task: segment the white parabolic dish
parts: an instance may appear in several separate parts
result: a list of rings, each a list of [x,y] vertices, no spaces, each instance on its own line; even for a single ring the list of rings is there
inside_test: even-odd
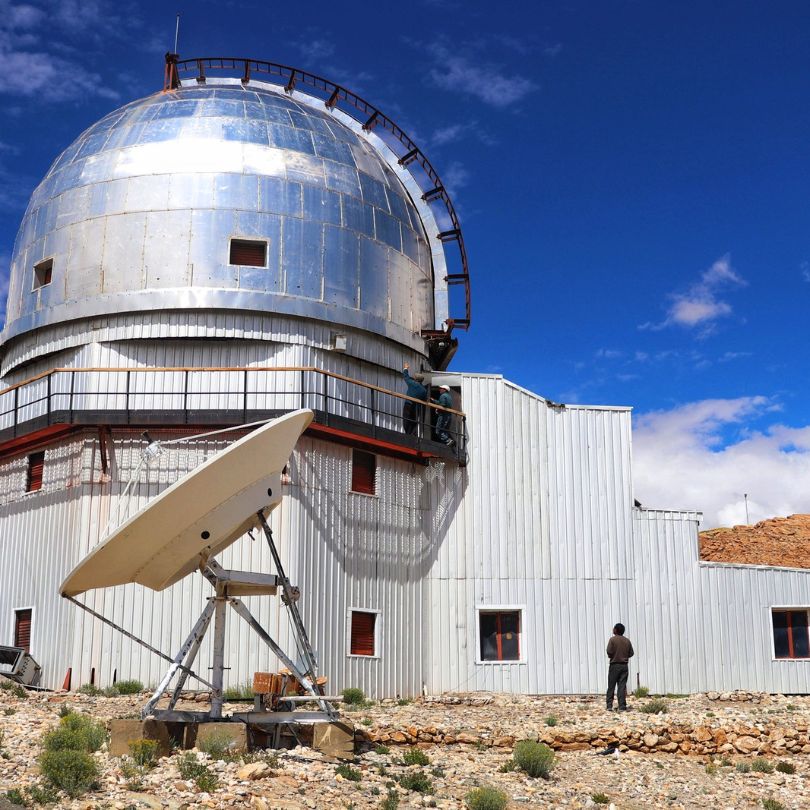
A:
[[[63,582],[60,591],[63,596],[75,596],[88,590],[132,583],[138,583],[157,591],[165,589],[200,566],[206,559],[219,553],[256,524],[259,510],[269,513],[281,500],[281,474],[298,439],[314,418],[311,410],[298,410],[274,420],[237,441],[173,484],[123,524],[81,561]]]

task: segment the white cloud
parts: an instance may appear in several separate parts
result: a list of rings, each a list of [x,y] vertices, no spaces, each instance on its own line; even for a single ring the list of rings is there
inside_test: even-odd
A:
[[[468,170],[458,161],[452,161],[442,173],[442,184],[451,195],[455,195],[461,188],[467,185],[470,175]]]
[[[719,294],[722,288],[730,286],[744,286],[748,283],[731,268],[730,257],[726,255],[716,261],[701,275],[700,280],[694,283],[684,292],[670,294],[669,298],[671,302],[665,319],[658,323],[648,322],[640,325],[639,329],[657,331],[673,325],[691,329],[699,327],[702,335],[710,334],[717,319],[731,315],[733,310],[729,303],[719,298]]]
[[[520,75],[507,73],[500,65],[469,58],[451,49],[442,42],[435,42],[427,47],[434,63],[429,74],[432,81],[442,89],[464,93],[494,107],[503,108],[510,106],[521,100],[536,89],[536,84],[528,78]]]
[[[642,415],[635,419],[633,438],[635,495],[646,507],[691,509],[704,512],[703,528],[746,522],[744,494],[748,494],[750,522],[774,516],[810,511],[810,426],[796,428],[783,425],[773,418],[779,407],[768,397],[752,396],[733,399],[704,400]],[[766,428],[752,429],[755,420],[770,420]]]

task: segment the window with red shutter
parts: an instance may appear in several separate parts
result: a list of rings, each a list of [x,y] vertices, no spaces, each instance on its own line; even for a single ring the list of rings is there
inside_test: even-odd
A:
[[[376,475],[376,455],[360,450],[354,449],[352,459],[352,472],[351,491],[371,495],[375,495]]]
[[[32,609],[16,610],[15,613],[14,646],[22,648],[27,652],[30,652]]]
[[[44,461],[45,455],[44,451],[39,451],[28,456],[28,462],[26,482],[26,491],[36,491],[42,489],[44,466]]]
[[[372,612],[358,611],[352,611],[351,616],[350,654],[354,655],[375,657],[375,629],[377,614]]]
[[[520,661],[520,611],[516,610],[509,611],[480,611],[479,616],[480,653],[482,661]]]
[[[236,239],[232,239],[230,243],[230,253],[229,264],[235,265],[263,267],[267,266],[267,241]]]
[[[800,609],[772,609],[772,619],[774,642],[774,657],[778,659],[805,659],[810,657],[810,611],[806,608]]]

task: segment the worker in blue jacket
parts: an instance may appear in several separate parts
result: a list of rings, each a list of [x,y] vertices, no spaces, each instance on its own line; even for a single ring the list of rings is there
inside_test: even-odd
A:
[[[455,440],[450,436],[451,414],[445,411],[439,411],[436,419],[435,430],[435,436],[437,440],[449,446],[455,446]],[[440,394],[437,400],[433,400],[443,408],[452,408],[453,404],[449,386],[442,384],[439,388]]]
[[[423,419],[424,405],[410,400],[403,400],[402,416],[404,431],[407,435],[415,435]],[[405,363],[402,374],[407,387],[407,396],[424,402],[428,396],[427,388],[418,380],[412,377],[409,372],[409,364]]]

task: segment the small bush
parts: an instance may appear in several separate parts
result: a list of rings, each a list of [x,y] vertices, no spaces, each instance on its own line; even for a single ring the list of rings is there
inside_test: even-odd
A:
[[[774,766],[766,759],[758,757],[753,760],[751,764],[751,770],[756,772],[765,773],[772,773],[774,770]]]
[[[431,779],[424,771],[416,771],[402,775],[399,780],[399,784],[407,790],[423,794],[432,794],[434,791]]]
[[[104,725],[96,722],[86,715],[75,713],[69,713],[62,718],[58,727],[45,735],[42,743],[45,751],[70,750],[75,750],[87,753],[92,753],[98,750],[106,740],[106,729]]]
[[[234,743],[233,738],[226,731],[215,729],[203,739],[197,741],[196,747],[202,752],[208,754],[213,760],[225,760],[230,758],[231,753]]]
[[[23,806],[28,806],[22,793],[19,789],[15,788],[5,792],[5,797],[12,805]]]
[[[16,713],[16,709],[12,707],[8,707],[4,708],[3,713],[6,716],[10,716],[15,714]]]
[[[412,701],[411,699],[407,698],[401,698],[397,700],[397,705],[399,706],[403,706],[408,705],[413,702]]]
[[[705,767],[705,771],[708,775],[713,776],[717,774],[718,770],[718,766],[713,763],[708,763]]]
[[[684,699],[690,697],[686,694],[674,693],[666,693],[666,697],[670,699]]]
[[[400,801],[399,796],[395,790],[389,789],[387,796],[382,801],[380,805],[380,810],[395,810],[398,808]]]
[[[485,786],[471,791],[466,795],[465,800],[466,807],[470,810],[504,810],[508,805],[508,797],[506,793],[493,787]]]
[[[144,690],[143,682],[133,679],[118,681],[115,686],[119,694],[122,695],[138,694]]]
[[[348,781],[358,782],[362,780],[362,774],[360,770],[353,767],[346,763],[344,763],[337,766],[336,773]]]
[[[133,740],[128,742],[129,751],[135,764],[141,766],[149,768],[153,767],[157,760],[159,744],[156,740],[146,739]]]
[[[514,759],[509,759],[500,766],[499,772],[503,773],[507,773],[514,772],[518,768],[517,764]]]
[[[720,761],[721,768],[722,767],[732,767],[733,765],[732,761],[726,756],[723,756]]]
[[[707,717],[715,717],[716,715],[713,711],[709,711],[705,713]]]
[[[610,804],[610,798],[604,793],[599,792],[597,793],[591,794],[591,800],[596,804]]]
[[[345,704],[357,706],[363,705],[366,701],[365,695],[362,689],[356,688],[347,688],[342,691],[343,700]]]
[[[639,708],[639,711],[650,714],[660,714],[667,713],[668,707],[666,700],[659,698],[654,698]]]
[[[411,748],[403,754],[402,759],[403,764],[408,765],[413,765],[426,766],[430,764],[430,759],[421,749],[415,748]]]
[[[23,686],[15,682],[5,679],[0,682],[0,687],[5,690],[10,692],[14,696],[19,699],[26,699],[29,693]]]
[[[60,707],[57,715],[61,718],[65,717],[72,713],[72,709],[64,702]]]
[[[788,774],[794,774],[796,770],[795,766],[791,763],[784,761],[780,761],[775,765],[775,770],[781,773]]]
[[[95,785],[99,776],[99,769],[94,757],[82,750],[58,749],[56,750],[46,750],[39,759],[40,769],[43,776],[48,783],[55,788],[63,791],[73,798],[82,795]]]
[[[186,752],[178,758],[177,764],[181,777],[185,780],[194,781],[199,790],[205,792],[211,792],[216,789],[218,782],[218,778],[205,764],[201,762],[193,752]]]
[[[367,727],[373,725],[373,722],[371,718],[365,717],[361,720],[362,725],[367,726]]]
[[[123,758],[120,766],[122,774],[126,781],[127,788],[134,791],[142,791],[144,787],[143,779],[146,769],[142,766],[137,765],[128,758]]]
[[[387,745],[378,744],[374,749],[374,753],[381,755],[386,755],[390,754],[390,749]]]
[[[649,688],[644,686],[638,686],[633,692],[634,697],[639,698],[643,698],[649,696]],[[604,795],[603,793],[598,795]]]
[[[751,771],[751,767],[748,763],[744,762],[738,762],[736,766],[736,771],[740,773],[748,773]]]
[[[223,698],[230,701],[243,700],[252,700],[254,696],[253,690],[251,682],[246,682],[237,686],[228,687],[223,693]]]
[[[108,698],[121,696],[120,693],[116,685],[111,685],[101,690],[101,695]]]
[[[89,683],[81,686],[77,691],[81,694],[92,696],[97,696],[101,694],[101,690],[94,685]]]
[[[790,703],[786,705],[786,710],[791,712],[796,710],[797,707],[794,704]]]
[[[762,799],[762,805],[765,810],[786,810],[783,804],[777,800],[772,798]]]
[[[545,718],[545,724],[550,727],[555,727],[558,723],[558,718],[554,716],[549,716]]]
[[[518,767],[533,778],[541,777],[547,780],[553,767],[555,757],[554,753],[547,745],[530,740],[522,740],[515,745],[513,753],[514,760]]]

